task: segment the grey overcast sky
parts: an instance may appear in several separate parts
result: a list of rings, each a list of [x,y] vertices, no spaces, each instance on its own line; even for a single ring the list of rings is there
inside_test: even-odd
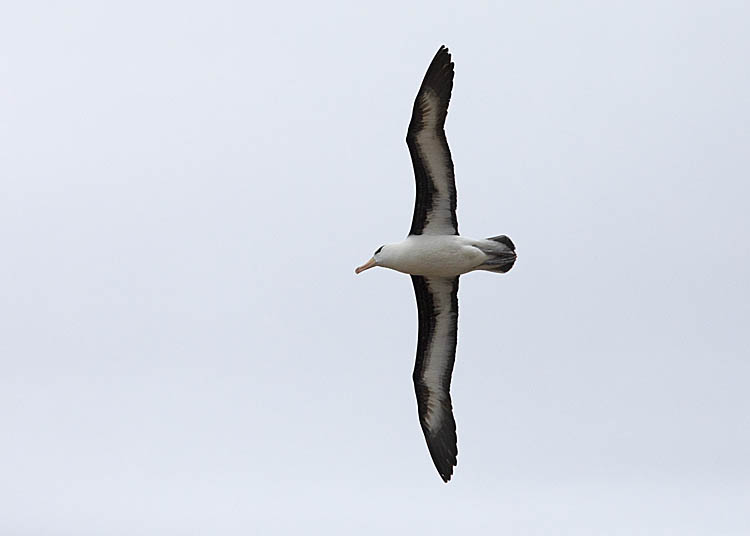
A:
[[[327,2],[5,2],[0,13],[0,534],[18,536],[323,534],[742,535],[750,534],[750,239],[750,2]],[[452,483],[443,485],[432,465],[418,423],[411,377],[416,339],[416,310],[409,277],[384,270],[352,273],[381,244],[402,239],[409,229],[415,186],[404,138],[414,96],[430,60],[441,43],[451,47],[457,73],[447,129],[456,169],[461,232],[473,237],[509,234],[518,246],[519,261],[508,275],[477,273],[461,278],[459,346],[452,389],[459,436],[459,463]]]

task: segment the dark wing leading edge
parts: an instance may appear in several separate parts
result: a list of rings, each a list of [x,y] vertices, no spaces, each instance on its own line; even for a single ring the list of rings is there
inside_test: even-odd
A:
[[[454,71],[450,53],[443,45],[436,54],[427,71],[415,101],[406,139],[411,156],[416,180],[416,199],[410,235],[432,234],[445,235],[458,235],[458,228],[456,213],[457,200],[452,159],[444,130],[444,126],[453,85]]]
[[[417,301],[419,328],[416,361],[413,376],[417,400],[419,419],[431,457],[442,479],[446,482],[450,480],[454,467],[457,463],[457,443],[456,428],[449,391],[454,363],[457,339],[458,304],[457,295],[459,278],[444,278],[411,276]]]

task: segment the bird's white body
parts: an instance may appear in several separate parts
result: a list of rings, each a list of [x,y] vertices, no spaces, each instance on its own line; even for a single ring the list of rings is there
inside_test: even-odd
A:
[[[410,235],[402,242],[386,245],[376,256],[378,265],[411,275],[431,277],[454,277],[477,269],[490,258],[479,246],[488,241],[484,240],[475,240],[457,235]]]

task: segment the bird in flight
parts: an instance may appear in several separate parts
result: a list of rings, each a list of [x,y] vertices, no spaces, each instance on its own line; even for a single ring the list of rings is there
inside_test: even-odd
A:
[[[377,265],[411,275],[418,309],[418,332],[416,360],[413,376],[420,424],[433,462],[443,481],[448,482],[457,463],[457,438],[450,394],[450,386],[457,342],[458,303],[457,296],[460,275],[476,270],[504,273],[512,268],[516,260],[515,245],[505,234],[485,239],[471,239],[459,235],[456,213],[457,200],[453,164],[444,129],[454,78],[454,64],[447,48],[442,45],[432,60],[416,97],[406,139],[411,156],[416,182],[416,197],[411,228],[405,241],[380,246],[369,261],[354,270],[358,274]]]

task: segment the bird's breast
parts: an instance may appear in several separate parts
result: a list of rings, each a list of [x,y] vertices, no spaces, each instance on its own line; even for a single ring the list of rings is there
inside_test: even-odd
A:
[[[487,257],[483,252],[467,243],[461,237],[455,236],[410,236],[403,244],[397,257],[390,268],[407,274],[431,277],[454,277],[470,271],[483,263]]]

